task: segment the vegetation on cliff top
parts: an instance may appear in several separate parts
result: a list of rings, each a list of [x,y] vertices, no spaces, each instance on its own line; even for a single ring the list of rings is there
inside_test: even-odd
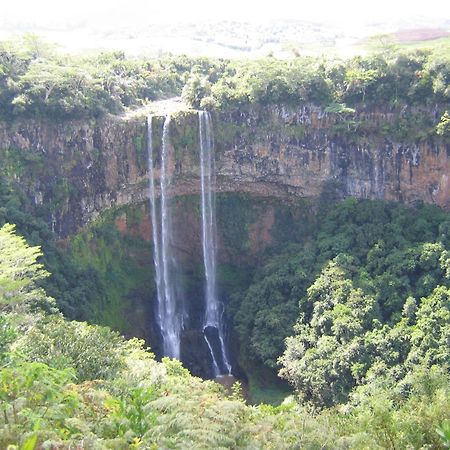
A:
[[[168,57],[155,60],[139,60],[126,58],[123,52],[102,53],[96,56],[68,55],[57,52],[55,48],[34,35],[25,35],[21,40],[0,42],[0,118],[10,119],[18,116],[44,118],[82,118],[97,117],[107,113],[119,114],[126,108],[141,106],[149,101],[179,95],[193,66],[206,66],[210,64],[201,59],[192,59],[185,57]]]
[[[280,60],[269,58],[253,61],[233,61],[181,56],[149,60],[129,59],[121,52],[102,53],[96,56],[69,56],[55,51],[52,47],[35,36],[27,35],[19,42],[0,42],[0,117],[9,118],[18,116],[64,118],[96,117],[106,113],[119,113],[126,108],[141,106],[149,101],[183,94],[186,101],[194,107],[222,109],[235,108],[251,104],[287,103],[292,104],[313,103],[322,106],[330,111],[344,113],[359,105],[371,105],[394,107],[405,105],[445,105],[449,102],[450,64],[448,47],[431,50],[402,51],[390,49],[364,57],[357,57],[347,60],[333,60],[299,56],[290,60]]]
[[[450,96],[450,63],[448,47],[434,51],[428,50],[406,52],[397,50],[389,50],[363,57],[359,56],[345,61],[320,58],[300,57],[290,60],[279,60],[270,58],[254,61],[228,61],[219,74],[215,71],[205,74],[194,67],[193,71],[184,88],[184,97],[196,107],[213,108],[235,108],[254,103],[264,104],[279,103],[296,104],[311,103],[323,106],[331,112],[345,113],[352,111],[348,107],[365,106],[379,106],[391,108],[403,105],[448,104]]]

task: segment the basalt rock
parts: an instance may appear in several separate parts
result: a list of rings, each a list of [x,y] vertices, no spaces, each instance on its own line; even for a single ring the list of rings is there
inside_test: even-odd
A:
[[[349,118],[325,113],[323,109],[313,105],[292,106],[274,105],[267,107],[253,107],[230,113],[217,113],[213,115],[216,145],[217,192],[243,192],[265,197],[285,199],[295,197],[315,198],[331,187],[340,197],[353,196],[359,198],[394,200],[410,204],[421,201],[450,208],[450,146],[449,141],[431,134],[420,139],[409,137],[397,138],[386,133],[386,124],[392,124],[404,115],[404,111],[361,111]],[[0,124],[0,154],[3,170],[29,197],[33,206],[44,211],[50,228],[61,238],[74,233],[105,210],[120,205],[141,203],[148,199],[148,180],[145,114],[131,117],[110,117],[90,122],[56,122],[32,120]],[[198,123],[195,111],[184,111],[174,117],[171,130],[174,149],[172,168],[174,176],[171,192],[175,197],[200,193],[200,172],[198,150]],[[157,170],[162,120],[154,120],[155,156]],[[422,110],[432,124],[439,121],[439,111]],[[148,223],[143,231],[148,238],[150,231]]]

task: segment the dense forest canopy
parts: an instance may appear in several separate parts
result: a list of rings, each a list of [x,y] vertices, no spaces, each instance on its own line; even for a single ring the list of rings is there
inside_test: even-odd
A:
[[[328,264],[308,291],[308,299],[317,298],[313,314],[328,304],[323,320],[312,318],[309,325],[303,324],[300,314],[296,337],[290,338],[283,360],[287,376],[292,377],[300,395],[322,405],[345,400],[348,377],[361,378],[368,354],[376,347],[389,351],[372,368],[363,386],[354,391],[351,400],[339,408],[330,408],[315,413],[292,398],[278,407],[263,405],[256,407],[247,406],[241,396],[238,385],[228,394],[218,384],[193,378],[177,361],[165,359],[159,364],[138,340],[126,341],[110,329],[79,322],[67,322],[55,307],[55,303],[37,284],[47,274],[37,260],[41,254],[39,248],[28,246],[10,224],[0,229],[0,282],[1,304],[0,337],[1,379],[0,402],[0,442],[3,448],[34,448],[82,446],[86,448],[295,448],[402,448],[429,445],[435,448],[450,444],[449,409],[448,343],[450,327],[449,290],[443,285],[418,304],[409,299],[405,303],[403,318],[395,327],[384,332],[381,325],[368,332],[372,342],[361,353],[354,341],[362,338],[376,312],[375,301],[368,301],[348,277],[351,263],[341,257]],[[389,370],[386,362],[399,361],[398,347],[410,340],[414,351],[409,363],[399,370]],[[341,378],[338,383],[326,378],[327,386],[319,385],[332,352],[338,352],[341,363],[331,363],[335,367],[328,376]],[[325,362],[307,364],[309,375],[302,368],[304,358],[318,362],[318,356]],[[353,326],[342,326],[349,319]],[[397,384],[399,376],[405,379]]]

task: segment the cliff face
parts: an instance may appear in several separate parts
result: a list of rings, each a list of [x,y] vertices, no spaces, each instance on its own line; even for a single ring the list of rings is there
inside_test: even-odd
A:
[[[239,112],[213,115],[216,146],[217,192],[244,192],[266,197],[285,198],[293,196],[314,198],[331,189],[339,196],[392,200],[411,204],[419,200],[446,208],[450,207],[450,143],[433,136],[414,141],[409,135],[398,138],[391,136],[386,127],[402,120],[402,112],[397,113],[376,111],[362,112],[349,119],[326,113],[318,107],[306,105],[297,108],[282,106],[249,109]],[[56,123],[30,121],[0,125],[0,153],[5,174],[20,185],[35,206],[44,212],[52,229],[63,237],[76,231],[103,210],[116,206],[145,201],[148,197],[146,116],[130,118],[108,118],[92,123],[72,122]],[[174,177],[171,188],[174,195],[199,194],[198,127],[196,112],[188,111],[175,115],[171,131],[173,146],[172,170]],[[162,118],[154,118],[153,123],[153,140],[156,170],[159,164]],[[438,120],[437,113],[427,111],[431,123]]]
[[[225,189],[246,189],[263,193],[282,192],[287,195],[292,194],[303,197],[318,197],[326,186],[332,183],[342,196],[400,201],[409,204],[419,200],[446,208],[450,206],[450,144],[441,140],[430,138],[415,142],[407,136],[399,140],[383,130],[386,125],[400,119],[397,114],[374,111],[361,113],[349,120],[326,114],[319,108],[307,106],[299,108],[274,107],[239,118],[235,116],[234,121],[244,123],[247,128],[260,131],[243,138],[235,135],[232,144],[228,143],[220,149],[219,173],[223,176]]]
[[[2,162],[2,171],[12,183],[17,183],[30,199],[32,204],[48,221],[49,225],[59,236],[66,236],[76,231],[104,210],[113,206],[143,201],[146,197],[146,176],[147,160],[145,142],[146,124],[142,121],[132,121],[116,118],[110,118],[97,122],[65,122],[59,123],[30,121],[9,123],[1,123],[0,128],[0,158]]]

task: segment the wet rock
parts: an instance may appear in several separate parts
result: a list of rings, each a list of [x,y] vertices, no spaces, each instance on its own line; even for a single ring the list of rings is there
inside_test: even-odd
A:
[[[193,375],[199,376],[205,379],[213,379],[212,366],[212,359],[205,339],[202,331],[198,330],[187,330],[182,334],[181,341],[181,359],[185,365]]]
[[[373,123],[372,131],[364,136],[350,130],[340,134],[333,127],[340,125],[334,116],[313,105],[286,106],[276,105],[267,107],[256,106],[231,113],[216,113],[213,117],[216,145],[217,192],[245,192],[259,196],[279,198],[297,197],[318,198],[329,183],[341,186],[341,196],[402,201],[411,205],[419,200],[446,208],[450,208],[450,143],[435,136],[416,142],[406,138],[401,142],[380,132],[383,124],[402,116],[405,111],[360,111],[351,120]],[[73,234],[106,209],[122,205],[140,203],[148,200],[148,181],[145,116],[136,115],[128,117],[107,117],[101,120],[88,122],[77,121],[57,122],[29,120],[0,124],[0,155],[12,179],[20,185],[36,208],[45,208],[49,228],[61,237]],[[174,154],[171,161],[174,177],[170,189],[171,195],[180,196],[200,193],[200,173],[198,149],[198,125],[195,111],[183,111],[173,122],[173,136]],[[162,119],[154,121],[154,144],[160,141]],[[158,180],[158,160],[160,149],[155,144],[156,176]],[[140,232],[149,236],[150,229],[147,224]],[[422,114],[432,115],[436,112],[423,110]]]

